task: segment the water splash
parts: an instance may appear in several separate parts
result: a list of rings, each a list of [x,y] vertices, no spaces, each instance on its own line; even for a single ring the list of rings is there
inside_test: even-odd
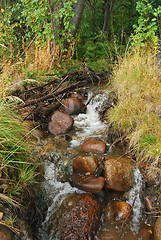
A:
[[[100,121],[100,119],[98,111],[103,101],[108,98],[108,92],[104,92],[106,93],[98,94],[90,101],[90,102],[87,107],[87,109],[86,113],[82,114],[80,114],[74,118],[74,127],[76,130],[75,136],[73,136],[73,138],[71,142],[71,148],[74,147],[79,146],[80,144],[85,138],[90,137],[103,137],[103,132],[104,134],[106,127],[107,129],[107,125]],[[92,93],[90,93],[88,97],[88,99],[91,97]]]
[[[134,175],[135,183],[133,187],[130,192],[130,198],[128,202],[132,207],[133,205],[133,217],[131,223],[130,229],[136,233],[138,233],[140,225],[141,216],[142,202],[140,198],[141,191],[143,186],[142,176],[138,168],[136,168],[134,172]]]

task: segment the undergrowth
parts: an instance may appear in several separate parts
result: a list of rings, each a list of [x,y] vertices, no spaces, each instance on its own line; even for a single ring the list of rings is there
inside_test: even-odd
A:
[[[118,102],[116,106],[110,110],[108,115],[110,123],[114,126],[115,129],[122,132],[126,137],[126,141],[128,142],[129,150],[135,154],[138,162],[144,161],[149,163],[148,174],[152,177],[160,176],[161,172],[161,133],[160,129],[161,123],[161,76],[159,70],[160,66],[156,60],[156,55],[141,53],[138,51],[124,58],[118,65],[114,72],[114,77],[112,81],[113,88],[118,98]]]

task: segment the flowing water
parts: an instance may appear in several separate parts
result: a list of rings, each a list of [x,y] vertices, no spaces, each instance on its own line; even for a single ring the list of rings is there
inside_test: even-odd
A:
[[[57,152],[62,156],[57,156],[58,159],[62,159],[64,166],[63,164],[64,169],[68,169],[69,173],[72,172],[71,167],[73,158],[72,151],[74,151],[79,155],[79,146],[86,138],[91,137],[98,137],[106,142],[108,149],[107,153],[104,155],[112,155],[110,154],[123,155],[122,150],[118,149],[111,149],[107,137],[107,125],[100,120],[98,112],[103,101],[108,98],[109,91],[96,88],[89,93],[88,100],[93,93],[94,96],[88,105],[86,113],[82,113],[74,117],[74,129],[68,134],[71,134],[72,139],[65,149],[61,153]],[[54,232],[50,231],[50,235],[47,234],[50,220],[51,216],[60,208],[62,202],[67,194],[77,192],[84,192],[71,186],[69,182],[61,182],[59,179],[60,167],[61,164],[57,164],[56,165],[57,161],[45,161],[44,166],[45,172],[43,184],[48,199],[49,205],[46,217],[39,232],[40,238],[42,240],[50,239],[48,240],[60,240],[56,237],[53,238],[53,233]],[[135,178],[135,184],[132,190],[130,191],[128,200],[127,201],[133,208],[133,216],[130,222],[121,228],[121,234],[119,235],[119,239],[124,239],[132,233],[134,236],[134,238],[129,237],[129,239],[143,239],[136,236],[139,232],[142,219],[142,203],[140,197],[141,192],[142,188],[142,177],[137,167],[134,174]],[[108,231],[113,225],[112,223],[107,225],[104,220],[102,215],[102,225],[100,231],[103,229],[103,231]],[[120,226],[114,225],[114,229],[119,232]],[[98,238],[99,235],[94,238],[97,239],[115,239],[113,238]],[[55,155],[52,157],[55,158]],[[124,230],[126,233],[125,235]]]

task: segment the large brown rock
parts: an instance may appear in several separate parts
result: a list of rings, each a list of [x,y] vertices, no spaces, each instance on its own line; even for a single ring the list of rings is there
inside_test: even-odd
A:
[[[67,114],[72,115],[78,114],[85,111],[86,107],[85,104],[84,104],[78,99],[74,97],[70,97],[72,98],[67,98],[63,103],[63,109]]]
[[[113,220],[118,221],[127,219],[132,216],[132,207],[127,203],[123,201],[111,201],[106,205],[105,210],[105,219],[108,223],[109,220]]]
[[[98,161],[97,157],[95,156],[80,156],[76,158],[73,163],[73,172],[76,173],[84,173],[88,172],[92,174],[94,174],[95,170],[97,169]]]
[[[81,151],[94,153],[99,154],[104,154],[106,151],[106,146],[105,142],[96,138],[90,138],[86,139],[84,143],[81,146]]]
[[[0,225],[0,240],[14,240],[13,232],[7,227],[1,224]]]
[[[128,158],[114,158],[110,159],[109,157],[105,157],[104,165],[104,169],[105,173],[106,185],[105,183],[106,188],[118,191],[126,191],[130,189],[133,186],[134,182],[134,175],[133,177],[134,169],[134,165],[132,161]]]
[[[87,192],[95,193],[99,193],[102,189],[104,185],[104,181],[105,181],[103,177],[100,177],[102,176],[96,178],[92,175],[81,175],[73,174],[71,177],[71,179],[74,185],[78,188]]]
[[[161,240],[161,217],[158,217],[158,218],[155,224],[154,229],[154,240]]]
[[[66,203],[67,206],[71,206],[69,210],[63,214],[62,218],[59,223],[59,226],[60,240],[82,240],[93,239],[94,236],[99,227],[100,223],[100,221],[101,211],[100,204],[96,198],[91,195],[87,194],[79,194],[72,199],[69,203]]]
[[[67,131],[71,129],[74,123],[74,121],[72,117],[67,114],[62,112],[58,110],[56,111],[55,111],[51,117],[51,121],[48,126],[48,129],[51,134],[56,135],[62,134],[67,132]]]

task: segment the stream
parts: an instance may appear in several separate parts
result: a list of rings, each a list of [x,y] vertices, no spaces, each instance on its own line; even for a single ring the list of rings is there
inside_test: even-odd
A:
[[[98,87],[92,87],[88,94],[88,98],[86,102],[91,98],[92,94],[94,95],[87,107],[86,113],[81,113],[76,116],[73,116],[74,120],[74,127],[64,136],[55,137],[56,141],[56,149],[50,153],[49,159],[45,159],[43,162],[44,170],[44,180],[42,181],[42,185],[45,191],[48,201],[48,208],[45,219],[39,230],[39,240],[60,240],[59,235],[55,232],[56,226],[51,226],[51,221],[53,221],[53,217],[60,210],[62,202],[68,194],[75,193],[83,193],[85,192],[71,185],[66,176],[66,171],[68,175],[72,174],[72,168],[73,158],[83,154],[80,151],[79,147],[84,141],[86,139],[90,137],[96,137],[102,140],[106,143],[107,149],[106,153],[102,156],[123,156],[124,154],[123,150],[117,147],[113,148],[109,143],[107,137],[107,131],[108,125],[101,121],[99,115],[99,110],[102,104],[107,98],[108,100],[109,90],[102,90],[102,88],[97,86]],[[98,240],[103,240],[108,239],[113,240],[122,239],[124,240],[129,239],[140,240],[146,239],[140,234],[145,227],[146,229],[143,219],[143,212],[142,193],[144,185],[141,174],[138,168],[135,168],[134,174],[135,182],[131,190],[125,193],[112,191],[112,190],[107,191],[101,190],[101,193],[95,195],[101,201],[103,212],[101,218],[101,225],[97,233],[93,239]],[[107,221],[105,220],[104,213],[105,206],[111,199],[121,201],[123,200],[132,206],[133,214],[130,220],[121,222]],[[63,139],[64,144],[60,144],[60,138]],[[74,240],[78,238],[70,238]]]

